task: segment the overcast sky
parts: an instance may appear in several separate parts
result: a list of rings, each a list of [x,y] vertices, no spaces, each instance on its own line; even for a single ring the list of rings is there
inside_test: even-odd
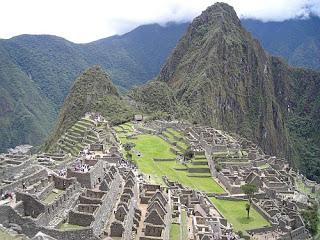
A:
[[[217,1],[203,0],[0,0],[0,38],[8,38],[22,34],[51,34],[60,36],[77,43],[82,43],[95,40],[116,34],[121,34],[129,31],[139,25],[156,22],[162,24],[171,21],[185,22],[190,21],[208,6]],[[239,17],[254,18],[266,21],[281,21],[287,19],[298,17],[306,17],[311,13],[320,15],[320,0],[224,0],[234,7]]]

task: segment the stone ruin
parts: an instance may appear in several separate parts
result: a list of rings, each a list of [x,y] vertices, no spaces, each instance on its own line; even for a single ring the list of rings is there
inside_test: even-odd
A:
[[[90,131],[98,137],[94,140],[88,134],[85,144],[74,148],[78,151],[74,157],[66,151],[60,151],[35,155],[16,153],[0,154],[0,193],[5,198],[0,201],[0,223],[7,229],[12,229],[31,238],[38,236],[45,236],[51,239],[91,240],[106,239],[119,239],[168,240],[171,224],[181,224],[184,217],[188,219],[188,238],[196,240],[213,239],[238,239],[231,225],[211,202],[206,193],[189,189],[164,177],[165,187],[147,182],[132,163],[126,161],[122,156],[119,143],[115,142],[114,133],[107,129],[108,125],[101,115],[89,112],[82,123],[78,124],[70,136],[75,142],[79,136],[76,131],[90,125]],[[277,240],[306,239],[310,236],[299,213],[310,205],[310,197],[297,191],[295,180],[300,179],[313,193],[319,190],[318,184],[307,180],[290,168],[285,159],[267,155],[255,144],[238,136],[233,136],[210,127],[193,126],[189,124],[180,122],[151,121],[138,123],[137,131],[159,134],[169,127],[184,133],[186,140],[196,154],[203,154],[209,167],[209,173],[228,192],[222,196],[213,196],[232,200],[246,199],[240,187],[244,184],[254,184],[259,188],[253,199],[253,207],[270,222],[271,226],[248,231],[252,235],[272,232]],[[68,143],[60,146],[67,148]],[[100,122],[105,124],[102,130]],[[91,129],[92,124],[98,129]]]

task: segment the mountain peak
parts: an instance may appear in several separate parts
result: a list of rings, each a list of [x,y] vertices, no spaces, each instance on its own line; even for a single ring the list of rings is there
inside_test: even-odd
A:
[[[233,7],[225,3],[218,2],[210,6],[204,11],[202,12],[200,16],[196,17],[193,21],[191,25],[191,27],[198,27],[199,25],[208,24],[216,24],[214,25],[229,23],[233,23],[237,25],[237,26],[241,26],[240,21]]]
[[[283,123],[284,115],[280,108],[286,106],[287,102],[271,102],[270,99],[277,99],[274,85],[276,81],[272,76],[273,67],[270,59],[259,44],[241,25],[240,21],[232,7],[224,3],[216,3],[208,8],[199,16],[193,20],[186,33],[178,43],[171,56],[161,70],[158,80],[166,82],[176,94],[176,99],[182,108],[189,109],[187,116],[199,123],[212,125],[230,131],[235,132],[258,142],[269,153],[282,153],[286,151],[284,145],[278,144],[287,142]],[[260,120],[256,121],[257,115],[261,115]]]
[[[79,77],[76,80],[73,87],[72,86],[71,92],[74,90],[80,90],[84,96],[86,95],[95,96],[98,98],[104,97],[106,95],[114,95],[119,97],[120,96],[117,89],[114,85],[108,73],[101,68],[103,67],[96,65],[94,65],[83,72],[83,74]],[[91,98],[89,98],[89,101],[91,101]]]

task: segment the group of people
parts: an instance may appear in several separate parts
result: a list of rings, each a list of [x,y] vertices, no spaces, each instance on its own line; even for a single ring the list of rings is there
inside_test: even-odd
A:
[[[87,172],[90,171],[90,165],[86,164],[79,164],[81,165],[76,165],[74,168],[75,171]]]
[[[14,196],[14,193],[12,192],[5,192],[5,193],[1,195],[1,200],[5,200],[8,199],[12,200]]]
[[[58,175],[64,177],[62,176],[66,176],[67,171],[66,171],[65,167],[64,169],[58,171]]]

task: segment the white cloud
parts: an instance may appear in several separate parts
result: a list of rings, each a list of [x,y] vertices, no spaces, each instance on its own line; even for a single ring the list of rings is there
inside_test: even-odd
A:
[[[190,21],[208,6],[217,1],[210,0],[111,0],[0,0],[0,38],[7,38],[24,33],[31,34],[51,34],[61,36],[75,42],[87,42],[106,37],[115,34],[120,34],[130,30],[139,25],[149,23],[164,23],[170,21]],[[320,16],[320,0],[224,0],[234,7],[240,17],[248,17],[255,18],[267,21],[274,20],[279,21],[300,16],[306,16],[312,11]]]

